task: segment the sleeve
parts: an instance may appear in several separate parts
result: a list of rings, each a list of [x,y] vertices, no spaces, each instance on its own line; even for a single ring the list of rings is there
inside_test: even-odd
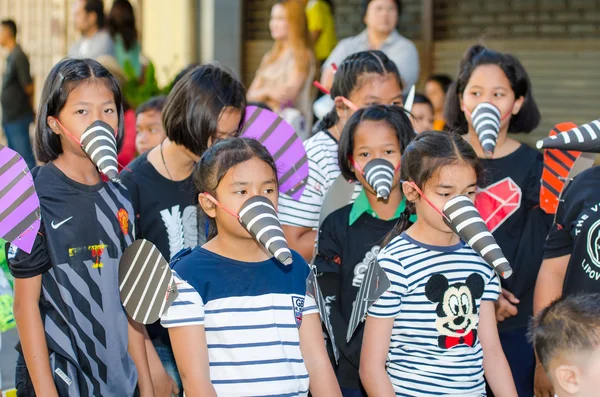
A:
[[[322,71],[323,71],[330,67],[334,62],[338,67],[345,58],[353,53],[348,47],[348,38],[340,41],[336,47],[333,50],[322,66]]]
[[[174,272],[174,277],[178,290],[178,297],[166,311],[161,318],[161,325],[166,328],[187,326],[200,325],[204,325],[204,318],[205,312],[203,300],[197,291],[188,283],[180,279],[178,275]]]
[[[42,274],[49,270],[52,266],[51,260],[47,251],[44,222],[42,221],[40,226],[40,230],[37,235],[31,253],[29,254],[22,250],[11,244],[7,251],[8,266],[11,273],[15,278],[31,278]]]
[[[315,2],[315,3],[308,7],[306,11],[307,23],[309,32],[322,31],[324,23],[323,20],[325,15],[325,11],[319,2]]]
[[[583,179],[578,177],[571,183],[567,187],[562,197],[564,201],[560,202],[557,211],[555,221],[551,228],[546,241],[544,249],[544,259],[551,259],[567,255],[572,253],[574,246],[574,241],[571,234],[571,226],[576,220],[583,208],[585,196],[578,187]]]
[[[501,288],[499,280],[497,275],[495,271],[491,268],[491,273],[484,288],[484,292],[482,296],[482,301],[497,301],[501,292]]]
[[[400,312],[402,298],[408,287],[408,281],[405,275],[402,264],[390,254],[388,248],[392,245],[388,245],[388,247],[378,254],[377,260],[379,264],[385,272],[390,282],[390,286],[368,310],[367,314],[372,317],[387,318],[396,317]]]
[[[533,169],[528,173],[529,177],[524,188],[523,196],[525,201],[525,208],[528,210],[539,205],[540,194],[542,173],[543,169],[543,157],[541,153],[535,152],[535,161],[533,165]]]
[[[409,90],[411,86],[416,84],[418,80],[420,68],[418,51],[415,45],[412,41],[408,40],[402,51],[400,57],[394,57],[393,54],[391,58],[395,58],[397,61],[397,65],[401,77],[405,84],[405,91]]]
[[[27,57],[23,54],[20,55],[16,63],[16,69],[17,71],[19,84],[24,88],[32,83],[32,78],[30,74],[30,65]]]
[[[140,206],[139,201],[140,203],[139,196],[140,198],[138,186],[133,177],[133,173],[129,171],[125,170],[121,172],[120,176],[122,184],[126,187],[130,197],[130,201],[134,210],[134,219],[133,223],[134,227],[133,239],[140,239],[144,238],[141,232],[139,225]]]

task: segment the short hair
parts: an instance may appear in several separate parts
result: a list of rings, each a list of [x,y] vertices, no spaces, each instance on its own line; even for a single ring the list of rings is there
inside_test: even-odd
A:
[[[357,128],[362,122],[369,121],[385,121],[396,132],[401,152],[403,152],[409,144],[415,138],[415,133],[410,120],[405,109],[401,107],[393,105],[377,105],[360,109],[353,114],[346,124],[341,134],[338,151],[338,160],[341,172],[343,176],[346,180],[355,180],[356,178],[354,173],[351,169],[348,158],[352,155],[354,147],[354,139]]]
[[[85,4],[84,5],[84,10],[88,13],[95,13],[97,19],[96,23],[98,28],[103,28],[105,24],[104,1],[102,0],[83,0]]]
[[[218,65],[208,64],[194,68],[177,82],[167,97],[162,116],[163,125],[167,136],[170,141],[183,146],[196,155],[201,156],[206,150],[210,141],[214,142],[217,138],[219,118],[223,109],[227,107],[232,107],[241,111],[243,121],[246,104],[246,91],[242,83],[228,71]]]
[[[0,24],[9,30],[14,38],[16,38],[17,34],[17,26],[13,19],[7,19],[1,21]]]
[[[166,101],[166,96],[160,95],[161,96],[156,96],[149,99],[138,106],[136,110],[136,116],[143,113],[151,111],[162,112]]]
[[[367,11],[368,7],[372,0],[364,0],[362,1],[361,12],[361,20],[364,21]],[[400,0],[394,0],[394,2],[397,8],[398,15],[400,16],[402,12],[402,5]]]
[[[452,83],[452,81],[451,77],[445,74],[433,74],[426,80],[426,84],[428,82],[434,82],[440,85],[444,93],[447,93]]]
[[[434,108],[432,102],[424,95],[420,93],[416,93],[414,99],[414,104],[425,104],[429,106],[431,108],[432,112],[434,112]]]
[[[561,353],[575,353],[583,351],[591,351],[600,346],[600,293],[591,293],[589,294],[578,294],[562,297],[556,300],[536,315],[530,324],[529,337],[544,368],[548,373],[551,360]]]
[[[123,100],[119,84],[113,75],[97,61],[90,59],[67,59],[60,60],[52,69],[45,80],[40,100],[39,109],[37,113],[35,140],[35,149],[37,157],[40,161],[45,163],[55,160],[63,151],[59,136],[52,131],[47,121],[48,116],[57,117],[65,105],[69,95],[78,85],[90,81],[102,82],[113,93],[118,116],[117,147],[118,152],[122,144],[124,127],[123,114]]]
[[[468,49],[460,63],[458,77],[447,92],[444,115],[448,128],[463,134],[468,133],[468,123],[460,104],[460,97],[464,92],[474,70],[481,65],[496,65],[504,72],[510,84],[516,98],[524,97],[524,101],[519,113],[511,116],[508,133],[529,133],[537,127],[541,118],[539,110],[533,96],[531,81],[525,69],[519,60],[515,56],[489,49],[482,45],[474,45]]]

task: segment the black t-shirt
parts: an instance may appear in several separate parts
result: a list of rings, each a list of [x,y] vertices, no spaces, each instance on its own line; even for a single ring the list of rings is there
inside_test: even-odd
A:
[[[167,261],[182,249],[195,247],[203,244],[206,240],[206,231],[207,223],[205,217],[198,213],[197,206],[197,197],[191,176],[182,181],[172,181],[162,176],[148,160],[148,152],[141,155],[128,166],[129,170],[122,171],[121,180],[129,191],[136,218],[136,239],[146,239],[155,245]],[[168,332],[157,322],[147,327],[149,335],[152,339],[160,338],[165,344],[169,345]]]
[[[118,277],[119,261],[124,250],[132,243],[133,211],[125,187],[109,182],[89,186],[72,181],[52,163],[33,169],[34,182],[40,202],[42,224],[30,255],[12,246],[9,250],[9,269],[15,278],[29,278],[41,275],[42,286],[39,303],[48,349],[52,374],[60,396],[133,396],[137,381],[137,371],[128,353],[128,320],[120,299]]]
[[[518,315],[507,319],[498,324],[500,331],[526,327],[533,312],[533,293],[538,271],[542,261],[544,242],[552,221],[552,216],[544,213],[539,207],[540,182],[543,166],[543,155],[523,143],[516,151],[502,158],[494,159],[483,159],[486,187],[479,192],[477,198],[477,206],[513,269],[514,273],[508,280],[502,280],[502,286],[510,291],[519,298]]]
[[[582,292],[589,293],[600,292],[600,166],[596,166],[581,173],[567,187],[562,197],[563,201],[559,205],[556,216],[556,222],[553,226],[546,243],[544,258],[549,259],[571,254],[563,286],[563,294],[567,295]]]
[[[364,324],[360,324],[350,342],[346,344],[346,335],[355,299],[370,261],[377,256],[384,238],[396,225],[399,219],[387,220],[378,219],[365,212],[350,226],[349,218],[352,208],[351,204],[332,213],[325,219],[319,232],[318,253],[315,262],[317,269],[319,283],[326,301],[337,345],[340,351],[339,363],[337,367],[337,376],[341,387],[357,390],[361,388],[358,371]]]
[[[2,90],[1,94],[2,114],[3,122],[7,123],[18,120],[21,117],[34,114],[30,103],[29,97],[23,88],[32,83],[29,62],[27,57],[18,44],[8,56],[2,80]]]

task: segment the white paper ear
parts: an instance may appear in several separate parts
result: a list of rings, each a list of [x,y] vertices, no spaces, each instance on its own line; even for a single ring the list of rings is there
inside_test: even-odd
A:
[[[80,141],[84,151],[93,163],[97,166],[101,173],[105,175],[112,181],[118,181],[117,145],[114,131],[110,125],[102,121],[98,120],[91,124],[84,132],[81,137]]]
[[[512,274],[512,270],[508,261],[480,215],[474,204],[469,197],[462,195],[453,198],[446,203],[443,212],[450,221],[448,225],[457,235],[482,257],[501,277],[506,279]]]
[[[493,155],[495,149],[500,127],[500,112],[497,107],[489,103],[480,103],[475,109],[472,114],[472,124],[477,134],[485,154],[490,157]]]
[[[374,189],[377,194],[377,198],[383,198],[385,201],[389,197],[393,182],[395,172],[394,167],[390,162],[384,159],[379,158],[371,160],[367,163],[364,169],[364,176],[368,184]]]
[[[292,254],[290,250],[275,209],[270,200],[262,196],[254,196],[247,200],[241,208],[239,214],[240,221],[246,230],[282,264],[289,265],[293,262]]]
[[[544,139],[537,142],[536,147],[539,149],[551,149],[572,150],[590,153],[600,153],[600,119],[599,119],[572,129]]]

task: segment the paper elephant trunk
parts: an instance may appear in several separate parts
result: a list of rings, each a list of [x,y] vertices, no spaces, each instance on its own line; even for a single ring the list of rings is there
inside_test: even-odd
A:
[[[463,195],[455,197],[448,201],[444,207],[443,212],[449,221],[445,220],[449,227],[490,265],[491,265],[500,276],[505,279],[511,276],[512,270],[508,261],[480,215],[474,204],[469,197]]]
[[[490,157],[494,154],[500,128],[501,118],[501,114],[497,107],[489,103],[480,103],[474,110],[472,113],[472,123],[480,142],[486,156]]]
[[[388,161],[384,159],[378,158],[379,159],[374,159],[368,162],[364,168],[364,177],[368,184],[374,189],[377,194],[377,198],[381,198],[387,200],[391,192],[395,170],[394,166]]]
[[[538,141],[536,145],[538,149],[550,149],[571,150],[589,153],[600,153],[600,119],[599,119],[572,129]]]
[[[280,262],[286,265],[290,265],[293,260],[292,255],[287,242],[275,209],[271,201],[263,196],[254,196],[247,200],[241,208],[239,212],[239,218],[240,222],[249,233],[269,252]]]
[[[105,122],[98,120],[91,124],[83,133],[80,139],[80,142],[85,153],[101,172],[112,181],[118,181],[117,144],[114,129]]]

